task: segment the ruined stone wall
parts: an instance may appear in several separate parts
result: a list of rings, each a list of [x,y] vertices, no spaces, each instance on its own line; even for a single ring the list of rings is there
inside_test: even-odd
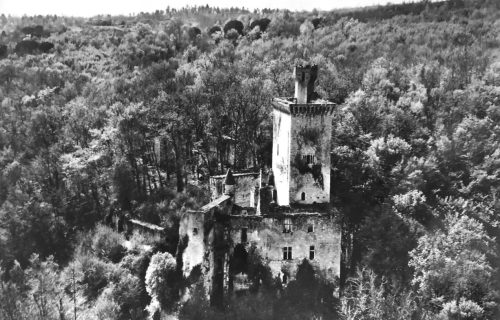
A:
[[[260,216],[256,215],[252,216],[231,215],[231,203],[227,202],[211,209],[207,212],[195,212],[187,213],[182,217],[179,230],[181,239],[187,237],[188,242],[182,253],[183,269],[184,276],[188,277],[195,266],[200,265],[203,276],[203,284],[208,298],[220,304],[229,288],[230,278],[230,262],[236,246],[242,243],[248,253],[252,245],[254,245],[264,264],[269,266],[273,276],[282,279],[285,274],[288,280],[294,279],[298,267],[304,259],[308,260],[324,278],[334,282],[340,275],[341,235],[339,226],[332,215],[322,214],[305,210],[301,213]],[[283,247],[292,247],[292,259],[284,260],[283,253]],[[291,232],[283,232],[285,219],[289,219],[291,223]],[[310,260],[310,246],[314,246],[314,259]]]
[[[274,277],[282,277],[284,273],[292,280],[299,264],[306,259],[321,272],[326,279],[333,280],[340,275],[341,237],[340,228],[331,215],[307,214],[285,215],[279,217],[253,217],[231,216],[230,240],[232,248],[241,242],[242,229],[246,227],[247,241],[245,246],[248,250],[253,243],[266,264],[270,266]],[[286,218],[292,219],[292,232],[283,234],[283,225]],[[283,260],[283,247],[292,247],[292,260]],[[309,260],[311,245],[315,250],[315,256],[313,260]],[[308,232],[309,225],[313,227],[313,232]]]
[[[257,174],[233,174],[236,183],[235,190],[234,203],[239,206],[244,207],[257,207],[259,200],[259,191],[261,184],[260,174],[256,173]],[[216,176],[214,177],[210,177],[210,185],[211,199],[214,200],[223,195],[224,190],[224,186],[225,176]]]
[[[309,114],[299,114],[293,116],[291,129],[290,176],[290,185],[289,196],[292,203],[312,204],[313,203],[328,203],[330,200],[330,159],[332,127],[332,116],[329,114],[313,115]],[[308,163],[312,157],[312,163]]]
[[[207,212],[188,212],[183,215],[180,221],[179,231],[180,239],[178,251],[182,245],[181,242],[186,241],[184,249],[182,253],[183,273],[184,277],[189,277],[194,268],[198,266],[201,268],[202,276],[201,280],[203,285],[206,298],[212,300],[214,292],[214,280],[218,280],[215,276],[217,271],[216,266],[216,253],[213,246],[214,240],[214,221],[213,219],[215,208]],[[220,294],[220,290],[216,293]],[[222,287],[216,285],[215,287]]]
[[[275,185],[277,196],[277,204],[281,206],[289,205],[289,194],[290,172],[290,140],[292,128],[292,119],[291,115],[279,110],[275,109],[273,111],[273,143],[272,166],[275,181]]]
[[[204,241],[204,229],[205,215],[201,212],[186,212],[181,218],[179,226],[179,237],[180,241],[187,241],[187,245],[184,249],[182,258],[183,262],[183,274],[187,277],[196,265],[202,265],[206,248]]]
[[[183,272],[184,277],[188,277],[196,266],[201,267],[203,285],[208,299],[217,303],[221,303],[223,299],[223,282],[225,262],[226,257],[229,247],[224,239],[224,234],[226,227],[226,223],[222,220],[226,220],[233,208],[233,203],[229,199],[221,202],[213,202],[205,206],[200,211],[193,211],[184,213],[180,220],[179,231],[179,240],[178,253],[182,254]],[[217,217],[224,217],[220,222]]]

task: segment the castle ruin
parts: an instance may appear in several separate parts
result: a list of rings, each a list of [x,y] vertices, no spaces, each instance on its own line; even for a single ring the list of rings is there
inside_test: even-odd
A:
[[[253,250],[261,257],[263,264],[269,266],[273,277],[280,280],[284,285],[295,276],[298,265],[305,259],[325,278],[333,282],[340,277],[341,241],[341,229],[336,220],[335,211],[330,204],[330,161],[333,103],[318,98],[313,88],[318,72],[317,66],[298,66],[294,68],[295,86],[295,97],[275,98],[273,102],[273,137],[272,172],[264,178],[262,172],[246,173],[234,173],[230,170],[224,175],[210,177],[210,188],[212,201],[198,210],[185,213],[180,222],[179,234],[183,247],[182,257],[183,273],[187,278],[195,266],[200,266],[206,291],[212,303],[216,305],[222,302],[225,295],[248,288],[245,265],[249,250]]]

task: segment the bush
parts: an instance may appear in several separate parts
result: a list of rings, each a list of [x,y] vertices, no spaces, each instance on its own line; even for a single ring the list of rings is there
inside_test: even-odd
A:
[[[152,256],[150,264],[147,270],[145,279],[147,292],[152,298],[150,305],[148,306],[148,310],[151,316],[160,311],[160,308],[164,310],[171,310],[179,298],[179,283],[180,277],[176,269],[176,262],[173,256],[168,253],[157,253]]]
[[[137,254],[129,254],[124,257],[121,262],[121,266],[127,269],[134,275],[140,278],[140,279],[144,279],[149,265],[151,260],[151,256],[152,256],[151,252],[142,251]]]
[[[126,252],[126,250],[122,244],[126,241],[123,235],[114,231],[112,228],[102,225],[98,225],[95,230],[92,241],[92,247],[93,251],[98,257],[106,259],[115,263],[119,262],[122,259]]]
[[[324,279],[323,280],[305,258],[298,267],[296,279],[290,282],[287,286],[280,301],[275,306],[274,314],[279,314],[281,318],[292,319],[324,318],[325,319],[339,319],[339,312],[338,308],[339,304],[334,295],[335,286]]]
[[[110,272],[111,266],[95,257],[84,255],[77,258],[80,265],[80,268],[83,273],[82,285],[86,285],[85,294],[89,299],[89,300],[93,300],[97,298],[101,292],[108,284],[108,273]]]
[[[90,319],[95,319],[116,320],[120,319],[118,317],[120,307],[113,297],[113,288],[106,288],[103,292],[99,297],[93,309],[93,317],[90,317]]]
[[[145,308],[150,301],[149,297],[140,279],[136,276],[124,269],[118,269],[114,277],[118,277],[114,283],[112,292],[113,300],[117,303],[119,311],[116,313],[119,315],[119,319],[129,319],[132,314],[137,316],[132,318],[145,319]]]

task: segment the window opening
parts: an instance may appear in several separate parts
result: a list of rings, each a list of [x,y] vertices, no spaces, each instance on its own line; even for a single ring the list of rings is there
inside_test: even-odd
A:
[[[307,164],[315,164],[316,160],[315,157],[316,156],[312,154],[308,154],[306,155],[302,155],[302,160]]]
[[[222,180],[221,182],[220,180],[216,182],[217,192],[218,196],[219,195],[223,193],[223,187]]]
[[[285,218],[283,226],[283,233],[288,233],[292,232],[292,220],[289,218]]]
[[[197,235],[198,233],[198,228],[193,228],[193,235]]]
[[[315,248],[314,246],[310,246],[309,257],[310,260],[314,260],[315,256]]]
[[[308,233],[310,233],[314,232],[314,227],[311,223],[309,226],[308,224],[308,230],[307,228]]]
[[[283,260],[292,260],[292,247],[283,247]]]
[[[305,199],[305,192],[302,192],[301,196],[301,200],[304,201]]]
[[[247,236],[247,228],[242,228],[241,231],[241,243],[246,243],[248,239]]]

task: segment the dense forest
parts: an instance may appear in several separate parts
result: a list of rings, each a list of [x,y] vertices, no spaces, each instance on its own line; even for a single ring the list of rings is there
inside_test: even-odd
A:
[[[423,2],[326,12],[312,11],[221,9],[207,6],[160,10],[131,16],[99,16],[90,19],[56,16],[0,17],[0,319],[9,319],[282,319],[498,319],[500,315],[500,33],[500,2],[493,0],[458,0],[443,2]],[[292,67],[297,64],[318,64],[317,94],[336,103],[332,150],[332,198],[343,225],[342,275],[338,299],[331,295],[320,275],[304,262],[295,280],[284,287],[266,276],[266,268],[255,261],[249,267],[258,284],[246,295],[232,299],[223,310],[211,308],[193,273],[188,279],[180,276],[177,253],[179,216],[187,210],[197,208],[208,201],[207,177],[228,169],[269,168],[271,160],[271,98],[293,95]],[[121,234],[112,227],[112,216],[138,219],[165,227],[166,241],[140,233]],[[234,157],[228,157],[229,148],[234,148]]]

